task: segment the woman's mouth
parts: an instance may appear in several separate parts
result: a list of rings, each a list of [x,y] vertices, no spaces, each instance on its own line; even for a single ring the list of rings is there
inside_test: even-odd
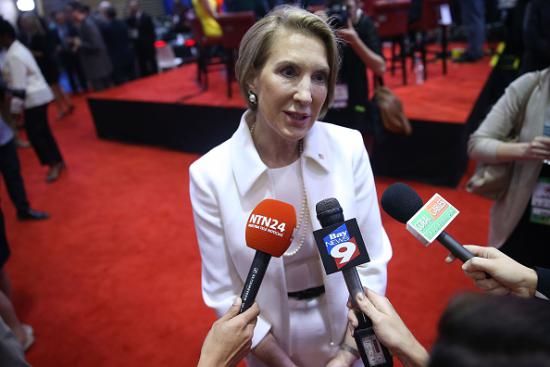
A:
[[[299,123],[303,123],[309,119],[310,115],[305,113],[301,113],[285,111],[284,113],[286,114],[290,121],[291,122]]]

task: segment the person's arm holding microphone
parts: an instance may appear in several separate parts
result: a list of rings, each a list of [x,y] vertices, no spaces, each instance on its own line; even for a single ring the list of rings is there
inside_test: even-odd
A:
[[[379,341],[386,347],[398,358],[405,367],[423,367],[427,365],[429,357],[427,351],[418,341],[403,321],[391,303],[388,299],[365,287],[365,294],[359,292],[355,300],[358,308],[372,321],[373,328]],[[348,316],[351,326],[358,327],[358,321],[354,310],[350,309]]]
[[[353,163],[353,179],[354,191],[355,211],[350,208],[344,208],[347,217],[356,219],[364,239],[370,259],[369,264],[360,265],[356,267],[361,283],[380,294],[384,294],[386,290],[387,272],[387,265],[392,256],[392,248],[388,237],[382,225],[373,174],[367,152],[363,149],[350,149],[350,158]],[[357,348],[354,339],[349,335],[342,341],[340,350],[334,358],[331,366],[351,366],[355,360],[359,359],[358,355],[347,346]],[[349,136],[349,147],[364,147],[362,136],[355,132]]]
[[[230,308],[227,313],[215,322],[204,340],[198,365],[197,367],[225,367],[234,366],[246,356],[250,351],[253,332],[259,312],[258,304],[254,304],[243,313],[239,314],[242,302],[241,298],[236,298],[233,304]]]
[[[199,242],[202,262],[201,281],[203,298],[206,305],[216,311],[218,317],[222,317],[232,305],[234,299],[240,295],[241,289],[237,286],[240,281],[235,270],[227,260],[229,256],[218,201],[215,195],[211,190],[212,183],[209,177],[198,171],[193,165],[190,170],[190,191],[194,217],[196,235]],[[289,359],[270,332],[271,324],[260,315],[257,319],[251,346],[253,353],[265,352],[266,358],[278,359],[282,361]],[[290,363],[285,366],[292,366]]]
[[[550,294],[549,283],[550,270],[541,268],[533,269],[525,266],[514,260],[496,248],[472,245],[465,245],[464,247],[476,256],[466,262],[461,266],[467,276],[472,279],[478,288],[488,293],[495,294],[512,294],[527,298],[534,297],[538,290],[546,299]],[[447,257],[446,262],[450,262],[455,259],[451,255]],[[490,275],[489,279],[486,274]]]
[[[219,199],[212,188],[221,183],[211,181],[222,178],[208,175],[203,172],[204,166],[200,167],[192,165],[190,169],[190,195],[193,208],[196,235],[198,240],[202,263],[201,280],[203,298],[206,305],[214,309],[219,317],[225,314],[232,304],[233,300],[241,294],[242,289],[241,280],[235,268],[228,260],[230,256],[220,208]],[[268,365],[278,367],[296,367],[290,359],[271,332],[271,323],[260,315],[257,318],[251,345],[251,353]]]

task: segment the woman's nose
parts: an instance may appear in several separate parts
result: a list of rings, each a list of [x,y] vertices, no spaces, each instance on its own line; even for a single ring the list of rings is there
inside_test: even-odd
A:
[[[294,99],[299,102],[303,104],[308,104],[312,102],[312,97],[311,88],[312,84],[309,78],[302,78],[299,84],[298,84],[296,92],[294,96]]]

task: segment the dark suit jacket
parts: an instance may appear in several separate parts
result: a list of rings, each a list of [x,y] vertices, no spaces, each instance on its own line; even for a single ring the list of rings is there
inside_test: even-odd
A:
[[[78,50],[78,56],[87,79],[98,79],[110,76],[112,72],[112,65],[101,33],[94,21],[87,16],[78,28],[78,35],[81,40],[81,44]]]
[[[103,31],[105,36],[106,45],[112,62],[115,69],[133,64],[134,56],[128,35],[128,29],[126,23],[118,19],[114,19],[105,23]]]
[[[130,34],[137,32],[138,37],[133,40],[135,49],[138,55],[145,55],[154,56],[155,54],[154,42],[156,41],[156,35],[153,20],[148,14],[142,12],[139,17],[131,16],[126,20]]]
[[[522,70],[523,73],[532,71],[541,70],[550,66],[550,1],[546,0],[532,0],[527,8],[524,20],[524,52]]]

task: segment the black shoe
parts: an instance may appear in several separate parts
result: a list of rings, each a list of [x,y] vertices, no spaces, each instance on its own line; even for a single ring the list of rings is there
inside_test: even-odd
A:
[[[22,221],[31,220],[44,220],[49,218],[50,216],[48,213],[35,210],[31,208],[30,208],[25,211],[21,211],[17,213],[17,218]]]
[[[66,167],[64,162],[58,162],[52,165],[51,165],[48,171],[46,178],[46,182],[50,183],[56,181],[59,177],[61,173],[61,171],[65,169]]]
[[[474,63],[482,59],[483,56],[481,56],[475,57],[467,53],[462,53],[458,58],[454,59],[453,58],[453,62],[460,63]]]

